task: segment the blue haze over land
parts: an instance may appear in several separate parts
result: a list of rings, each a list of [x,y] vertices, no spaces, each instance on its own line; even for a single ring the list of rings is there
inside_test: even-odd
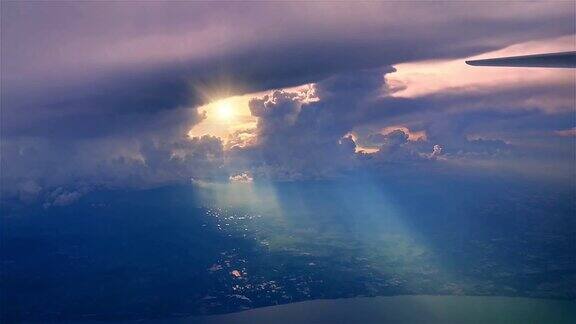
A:
[[[574,227],[574,188],[548,184],[538,184],[506,178],[466,177],[454,181],[428,177],[424,180],[407,180],[400,176],[379,179],[372,176],[367,179],[281,183],[223,184],[169,187],[140,191],[94,191],[71,205],[44,210],[41,206],[9,209],[3,221],[6,232],[3,243],[4,293],[11,298],[3,300],[5,319],[103,319],[110,320],[173,317],[226,312],[313,299],[406,294],[516,296],[574,300]],[[433,179],[439,186],[426,186]]]

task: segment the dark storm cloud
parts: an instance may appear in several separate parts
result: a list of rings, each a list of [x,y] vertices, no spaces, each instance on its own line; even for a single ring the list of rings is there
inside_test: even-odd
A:
[[[547,6],[540,4],[505,5],[469,4],[320,4],[260,4],[253,6],[237,4],[127,3],[25,3],[3,2],[2,43],[3,133],[7,136],[27,135],[42,136],[94,136],[134,128],[158,118],[157,111],[198,104],[203,101],[192,89],[199,84],[214,89],[231,86],[230,92],[237,93],[284,87],[314,81],[338,72],[428,58],[461,57],[524,40],[570,33],[573,22],[561,5]],[[91,122],[84,127],[69,127],[82,123],[82,117]]]
[[[306,104],[297,94],[275,91],[270,95],[254,99],[249,103],[253,115],[259,117],[257,128],[255,132],[257,144],[247,149],[242,148],[234,150],[230,153],[232,162],[236,168],[248,167],[257,176],[287,179],[293,179],[329,176],[339,169],[350,166],[354,151],[354,144],[346,139],[342,139],[346,126],[341,124],[338,119],[338,111],[327,105],[327,101]],[[246,166],[238,161],[248,162]]]
[[[416,98],[397,98],[386,95],[385,74],[395,72],[390,67],[342,73],[318,82],[315,87],[319,101],[306,102],[301,95],[276,91],[270,95],[251,100],[251,111],[259,120],[255,133],[257,139],[256,144],[248,148],[238,148],[230,153],[231,165],[235,172],[249,170],[256,176],[290,179],[328,177],[353,169],[389,165],[402,166],[430,164],[434,162],[467,164],[473,169],[480,166],[502,171],[512,164],[522,171],[538,175],[537,166],[558,169],[546,175],[557,177],[569,171],[574,151],[573,140],[558,135],[554,130],[570,128],[574,124],[572,107],[557,107],[557,111],[550,112],[546,106],[533,105],[533,98],[568,97],[567,102],[574,102],[574,92],[567,90],[569,83],[557,89],[549,87],[507,87],[488,94],[477,89],[435,94]],[[379,148],[377,153],[354,153],[357,147]],[[425,138],[410,140],[408,131],[424,132]]]
[[[249,102],[252,115],[259,118],[255,131],[256,143],[248,148],[236,148],[229,153],[230,165],[236,173],[248,168],[255,177],[268,177],[285,179],[320,178],[329,177],[360,166],[355,149],[357,144],[352,137],[347,134],[364,121],[363,114],[372,109],[386,109],[386,103],[382,95],[384,87],[384,74],[393,71],[390,67],[343,73],[330,77],[316,84],[315,88],[319,101],[308,102],[304,94],[275,91],[261,98],[254,98]],[[426,154],[434,149],[431,143],[409,143],[407,134],[399,129],[388,134],[370,134],[368,141],[382,149],[377,156],[379,161],[416,161],[430,158]]]

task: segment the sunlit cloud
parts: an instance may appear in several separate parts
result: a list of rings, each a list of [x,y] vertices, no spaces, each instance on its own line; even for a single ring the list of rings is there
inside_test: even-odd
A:
[[[232,182],[251,182],[253,181],[253,177],[248,173],[247,172],[243,172],[238,174],[232,175],[228,178]]]
[[[355,145],[355,153],[367,154],[371,154],[376,153],[380,151],[380,143],[371,143],[365,139],[366,136],[361,136],[358,132],[352,131],[344,135],[342,138],[343,139],[347,138],[352,140]],[[407,135],[407,140],[412,142],[423,141],[427,141],[427,135],[424,130],[418,131],[412,130],[405,126],[399,125],[389,126],[383,128],[378,132],[374,133],[370,133],[370,131],[363,130],[362,133],[367,133],[373,136],[374,134],[387,135],[395,131],[401,131]]]
[[[552,39],[532,41],[514,45],[498,50],[467,58],[460,58],[452,60],[439,60],[405,63],[396,65],[397,72],[385,75],[391,96],[405,98],[412,98],[430,95],[455,93],[464,92],[490,93],[497,89],[507,89],[545,85],[564,85],[574,83],[574,71],[567,69],[538,69],[495,67],[477,67],[466,65],[464,61],[470,59],[481,59],[493,57],[521,55],[576,50],[574,35],[570,35]],[[537,106],[544,110],[553,110],[573,106],[573,98],[529,98],[521,105],[530,106]]]
[[[349,132],[342,137],[342,139],[346,139],[346,138],[350,139],[354,142],[355,146],[355,153],[370,154],[376,153],[379,152],[379,147],[375,146],[364,146],[359,143],[359,139],[357,134],[354,132]]]
[[[421,130],[422,131],[417,131],[411,130],[407,127],[405,126],[397,125],[395,126],[390,126],[386,127],[381,130],[380,134],[385,135],[389,134],[394,131],[396,130],[400,130],[404,132],[404,133],[408,135],[408,140],[411,141],[418,141],[423,140],[423,141],[427,140],[427,135],[425,131]]]
[[[211,135],[219,137],[226,141],[229,135],[240,130],[248,130],[256,128],[257,119],[251,115],[248,105],[251,95],[231,97],[215,101],[198,108],[199,113],[203,115],[204,119],[190,130],[188,134],[192,137],[206,135]]]
[[[248,146],[254,141],[255,137],[254,131],[257,126],[258,118],[253,116],[250,110],[249,103],[252,98],[265,96],[269,92],[252,93],[238,96],[218,97],[218,93],[230,93],[226,89],[218,91],[210,91],[205,89],[201,91],[209,103],[202,106],[198,107],[198,113],[203,116],[203,120],[199,123],[193,126],[187,134],[191,137],[196,137],[204,135],[209,135],[218,137],[222,139],[226,148],[235,147],[243,147]],[[292,93],[297,93],[301,102],[305,103],[317,101],[319,99],[315,96],[313,83],[299,86],[282,89],[282,91]]]
[[[573,127],[573,128],[562,130],[556,131],[556,134],[563,137],[576,137],[576,127]]]

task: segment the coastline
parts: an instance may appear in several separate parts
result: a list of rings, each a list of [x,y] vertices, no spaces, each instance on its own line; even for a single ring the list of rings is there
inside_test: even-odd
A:
[[[251,323],[313,323],[317,324],[326,323],[336,324],[341,323],[505,323],[576,323],[576,301],[516,297],[419,295],[411,296],[401,296],[363,297],[336,299],[321,299],[246,310],[241,312],[217,315],[171,319],[140,321],[146,323],[196,323],[201,324],[224,323],[238,324]]]

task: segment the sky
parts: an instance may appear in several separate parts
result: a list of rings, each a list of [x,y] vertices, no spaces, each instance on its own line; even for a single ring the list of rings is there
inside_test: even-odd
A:
[[[268,2],[243,3],[229,2],[27,2],[5,1],[1,2],[1,171],[0,178],[2,197],[27,202],[45,200],[50,205],[67,205],[96,187],[144,188],[196,181],[292,181],[336,178],[367,170],[379,175],[412,168],[429,172],[498,173],[569,183],[575,179],[576,137],[575,96],[575,70],[466,66],[465,59],[576,50],[575,3],[570,1],[530,2]]]

